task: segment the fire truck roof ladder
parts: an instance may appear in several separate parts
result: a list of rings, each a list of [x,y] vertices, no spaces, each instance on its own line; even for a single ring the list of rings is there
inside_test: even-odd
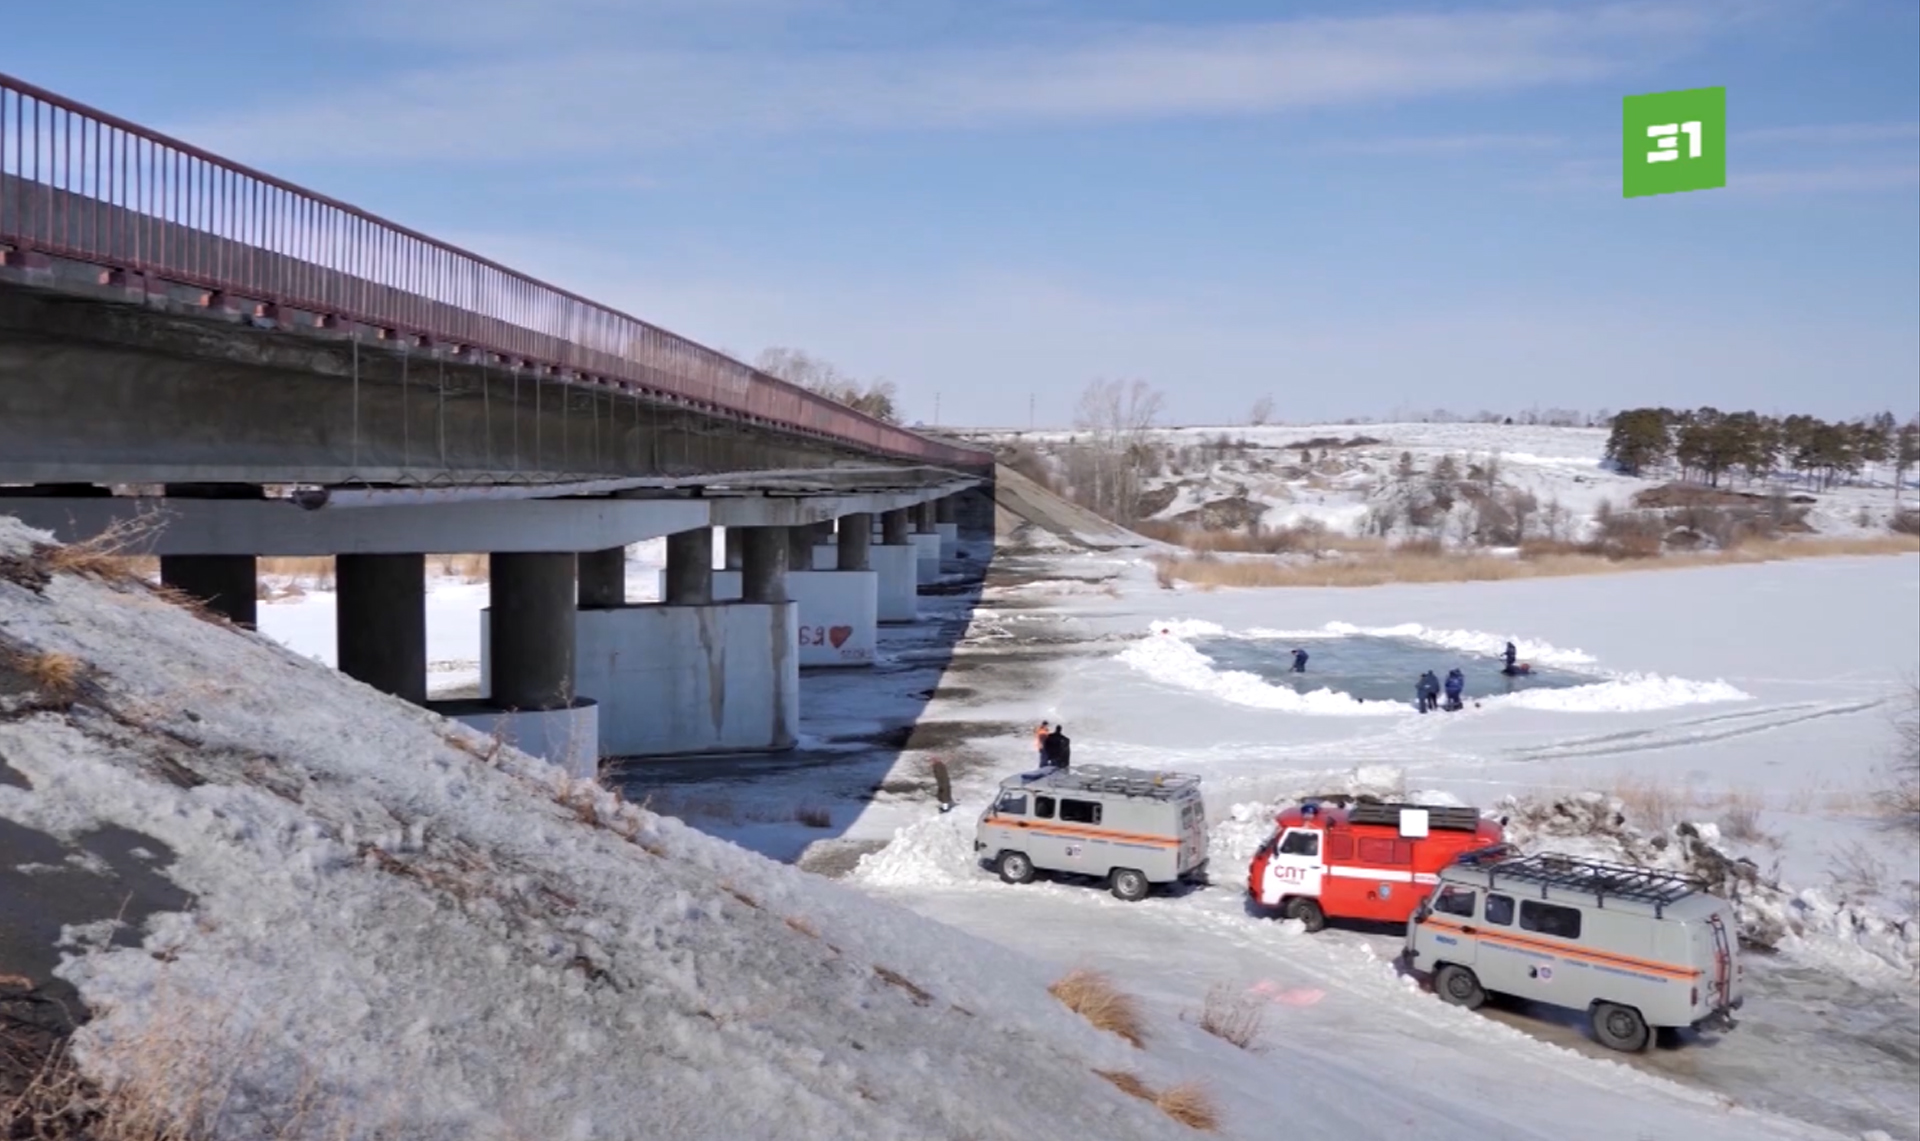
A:
[[[1400,827],[1402,810],[1411,809],[1424,810],[1428,815],[1429,830],[1461,831],[1472,832],[1478,828],[1480,817],[1476,809],[1470,807],[1448,806],[1428,806],[1394,803],[1356,802],[1347,809],[1348,824],[1370,824]]]

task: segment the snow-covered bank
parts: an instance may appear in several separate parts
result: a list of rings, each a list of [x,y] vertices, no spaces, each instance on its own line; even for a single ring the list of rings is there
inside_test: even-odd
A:
[[[115,924],[69,933],[77,943],[61,970],[98,1016],[78,1033],[79,1058],[105,1081],[140,1067],[189,1065],[223,1103],[210,1137],[271,1137],[305,1105],[315,1137],[1018,1138],[1053,1135],[1065,1121],[1098,1137],[1174,1138],[1187,1132],[1093,1074],[1093,1068],[1138,1070],[1157,1087],[1191,1075],[1091,1028],[1047,996],[1048,969],[977,939],[703,836],[325,669],[269,641],[163,605],[147,589],[37,571],[24,529],[0,519],[0,629],[11,662],[65,655],[69,690],[0,685],[0,819],[66,843],[105,826],[139,833],[194,902],[188,911],[159,914],[120,946],[97,939]],[[151,1047],[184,1023],[196,1050],[185,1060]]]

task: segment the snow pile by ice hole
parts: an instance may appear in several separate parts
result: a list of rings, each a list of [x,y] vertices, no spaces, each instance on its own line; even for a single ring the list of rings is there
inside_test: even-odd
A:
[[[1664,832],[1637,829],[1621,800],[1596,791],[1549,798],[1507,796],[1486,810],[1488,815],[1507,818],[1506,837],[1527,852],[1548,851],[1682,872],[1699,877],[1712,892],[1734,900],[1742,943],[1835,969],[1912,977],[1920,966],[1920,922],[1892,917],[1860,902],[1837,898],[1818,889],[1795,889],[1767,876],[1752,859],[1732,857],[1722,846],[1717,824],[1685,821]]]
[[[307,661],[265,639],[165,603],[146,586],[53,572],[18,522],[0,518],[0,655],[71,655],[68,692],[7,697],[0,705],[0,754],[32,787],[0,783],[0,818],[66,839],[112,824],[148,835],[177,853],[166,874],[195,899],[191,912],[154,915],[139,947],[78,949],[61,967],[95,1015],[74,1039],[79,1062],[95,1081],[208,1094],[212,1117],[194,1136],[366,1138],[1032,1138],[1073,1131],[1103,1138],[1185,1137],[1186,1130],[1092,1072],[1137,1069],[1155,1086],[1184,1078],[1062,1008],[1038,965],[956,931],[751,854],[620,801],[597,787]]]
[[[1463,652],[1496,654],[1506,642],[1496,635],[1466,631],[1430,630],[1415,623],[1370,629],[1332,622],[1316,633],[1257,630],[1233,633],[1214,623],[1198,620],[1161,620],[1150,623],[1148,636],[1132,643],[1117,656],[1124,663],[1160,684],[1207,694],[1238,705],[1317,715],[1385,716],[1405,714],[1407,702],[1363,701],[1327,687],[1302,694],[1247,671],[1222,670],[1189,639],[1215,637],[1297,640],[1358,635],[1411,638]],[[1619,673],[1588,685],[1475,697],[1476,707],[1589,712],[1628,712],[1751,699],[1749,695],[1724,681],[1707,682],[1637,673]],[[1553,665],[1584,666],[1593,660],[1582,652],[1516,640],[1516,649],[1523,659]]]

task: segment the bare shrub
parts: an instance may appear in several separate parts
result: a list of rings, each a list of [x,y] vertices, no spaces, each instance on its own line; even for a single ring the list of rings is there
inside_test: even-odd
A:
[[[1174,570],[1175,561],[1163,556],[1155,556],[1150,560],[1154,567],[1156,584],[1162,589],[1171,590],[1175,588],[1177,581]]]
[[[1269,1004],[1263,996],[1216,983],[1208,992],[1198,1022],[1201,1029],[1243,1050],[1252,1050],[1263,1030]]]
[[[1905,509],[1893,513],[1888,522],[1889,530],[1897,534],[1911,536],[1920,536],[1920,510],[1912,509]]]
[[[1219,1115],[1214,1099],[1202,1082],[1188,1081],[1171,1087],[1158,1094],[1154,1100],[1157,1107],[1170,1118],[1197,1131],[1216,1132],[1219,1125]]]
[[[1392,550],[1395,555],[1408,558],[1438,558],[1446,554],[1446,549],[1442,540],[1436,537],[1417,537],[1399,541],[1393,545]]]
[[[86,672],[85,664],[73,655],[57,651],[10,651],[7,656],[8,665],[43,699],[55,703],[65,703],[71,701],[77,693]]]
[[[336,559],[332,556],[292,557],[275,557],[260,557],[256,562],[256,570],[260,575],[286,578],[300,584],[323,590],[333,590],[336,580]]]
[[[145,554],[164,525],[164,514],[157,512],[148,512],[117,519],[99,534],[81,542],[48,548],[43,552],[44,564],[49,573],[69,573],[115,582],[139,579],[145,564],[154,560]]]
[[[427,574],[453,579],[468,584],[489,581],[490,565],[489,555],[482,553],[465,553],[461,554],[446,554],[429,556],[427,561]]]
[[[1651,777],[1632,774],[1620,778],[1610,792],[1621,801],[1632,823],[1644,831],[1664,833],[1683,820],[1694,799],[1691,788]]]
[[[1846,894],[1868,896],[1878,894],[1887,877],[1887,865],[1860,841],[1850,841],[1835,848],[1829,873],[1837,889]]]
[[[1743,789],[1730,792],[1723,802],[1720,824],[1723,834],[1731,839],[1750,843],[1765,840],[1767,836],[1759,826],[1759,820],[1764,807],[1764,798],[1757,790]]]
[[[1117,987],[1105,973],[1077,967],[1049,987],[1049,993],[1097,1028],[1117,1035],[1136,1047],[1144,1046],[1144,1024],[1136,1001]]]
[[[795,821],[809,828],[824,829],[831,827],[832,821],[830,812],[826,807],[815,805],[803,805],[796,808],[793,815]]]

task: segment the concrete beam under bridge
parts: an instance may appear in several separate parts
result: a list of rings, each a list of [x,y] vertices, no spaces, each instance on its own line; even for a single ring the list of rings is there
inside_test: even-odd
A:
[[[14,515],[30,526],[49,531],[62,543],[85,541],[118,524],[151,528],[127,546],[126,554],[296,556],[355,554],[425,554],[485,552],[510,544],[516,551],[558,553],[601,550],[708,526],[708,506],[704,501],[681,499],[588,499],[457,502],[423,506],[306,510],[287,500],[223,500],[165,497],[0,497],[0,515]]]
[[[794,526],[831,521],[853,514],[879,515],[936,501],[973,485],[978,481],[958,480],[926,488],[851,494],[805,496],[771,495],[710,496],[702,501],[709,504],[713,525],[725,527]]]

